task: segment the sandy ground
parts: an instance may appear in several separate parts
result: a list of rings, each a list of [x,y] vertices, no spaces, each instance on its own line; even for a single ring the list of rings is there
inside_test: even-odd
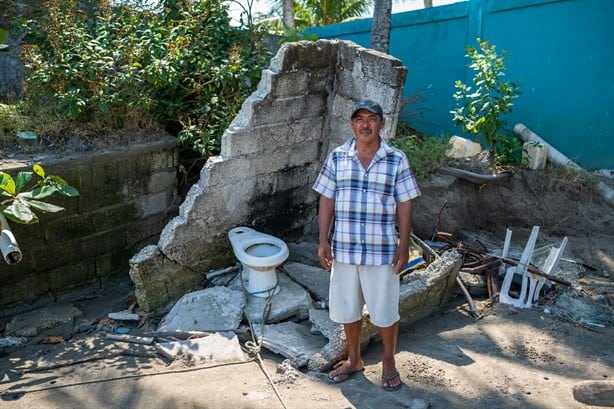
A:
[[[439,313],[412,324],[402,326],[398,344],[397,365],[405,385],[397,392],[384,392],[380,386],[381,368],[379,362],[382,346],[375,340],[365,350],[366,371],[341,384],[331,385],[326,382],[325,374],[297,371],[283,364],[283,357],[262,350],[262,366],[255,355],[249,362],[206,367],[179,361],[169,363],[146,353],[138,344],[114,343],[105,339],[102,330],[77,334],[70,326],[50,330],[22,346],[6,347],[0,361],[0,408],[152,408],[425,408],[589,408],[573,398],[573,386],[584,380],[613,380],[614,374],[613,325],[602,328],[592,328],[550,311],[554,307],[546,305],[525,310],[478,300],[478,305],[485,316],[477,321],[471,315],[463,297],[457,296]],[[78,303],[88,319],[98,317],[126,300],[126,295],[116,288],[99,298]],[[89,356],[99,357],[88,362],[42,371],[27,371],[42,363],[66,363]],[[596,275],[584,277],[584,289],[591,283],[612,284]],[[51,335],[63,336],[65,340],[57,344],[42,343]]]

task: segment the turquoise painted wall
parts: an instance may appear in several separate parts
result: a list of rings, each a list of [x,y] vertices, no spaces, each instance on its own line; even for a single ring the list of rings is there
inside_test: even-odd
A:
[[[515,100],[514,112],[506,117],[510,131],[514,124],[522,122],[568,157],[587,169],[614,169],[614,44],[614,1],[606,0],[470,0],[465,2],[393,15],[389,54],[402,60],[409,70],[403,96],[417,100],[404,108],[401,116],[415,128],[432,135],[460,134],[460,129],[454,125],[449,111],[455,108],[454,83],[458,78],[469,84],[473,74],[467,67],[464,48],[468,44],[475,46],[478,36],[511,53],[507,60],[507,78],[520,83],[521,96]],[[322,38],[350,40],[368,48],[370,41],[371,18],[329,26],[308,29]]]

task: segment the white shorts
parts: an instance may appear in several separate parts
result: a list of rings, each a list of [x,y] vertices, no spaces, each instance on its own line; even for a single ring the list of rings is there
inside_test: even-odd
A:
[[[371,266],[359,266],[333,261],[331,273],[329,295],[329,311],[331,320],[340,324],[347,324],[361,320],[363,316],[363,307],[366,303],[371,322],[377,327],[386,328],[399,321],[400,317],[399,313],[400,279],[398,275],[394,274],[394,269],[392,265]]]

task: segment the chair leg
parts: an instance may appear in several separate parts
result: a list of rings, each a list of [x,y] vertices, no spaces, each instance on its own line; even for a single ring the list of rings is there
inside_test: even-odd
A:
[[[501,303],[511,304],[519,308],[529,308],[531,305],[531,300],[536,284],[527,274],[527,269],[534,251],[539,231],[539,226],[534,226],[528,241],[523,251],[518,265],[514,267],[507,267],[499,298]],[[509,293],[514,274],[518,274],[522,276],[520,298],[512,297]],[[508,235],[506,233],[506,241]],[[506,250],[504,245],[504,251]]]

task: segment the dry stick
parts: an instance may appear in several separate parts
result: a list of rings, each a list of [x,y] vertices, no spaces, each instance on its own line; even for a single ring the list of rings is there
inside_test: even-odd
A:
[[[486,273],[488,293],[489,291],[489,299],[493,302],[497,302],[500,292],[500,284],[497,270],[492,270]]]
[[[444,211],[447,206],[448,206],[449,202],[445,201],[438,213],[435,226],[435,232],[438,232],[439,230],[439,226],[442,212]]]
[[[481,260],[481,264],[475,267],[462,267],[461,271],[473,274],[478,274],[483,272],[486,270],[490,270],[500,265],[501,261],[497,259],[490,259],[486,258],[486,259]]]
[[[465,296],[473,314],[476,319],[480,319],[484,317],[483,316],[477,308],[474,303],[472,298],[464,285],[458,276],[457,275],[456,280],[462,291]]]
[[[549,280],[561,284],[568,286],[572,286],[570,282],[543,272],[537,268],[529,265],[527,269],[530,273],[538,275],[548,279]],[[515,260],[501,257],[497,256],[492,256],[502,260],[504,263],[516,266],[520,263]]]
[[[429,252],[435,259],[439,257],[439,255],[430,246],[420,239],[413,233],[411,233],[411,236],[424,250]]]

